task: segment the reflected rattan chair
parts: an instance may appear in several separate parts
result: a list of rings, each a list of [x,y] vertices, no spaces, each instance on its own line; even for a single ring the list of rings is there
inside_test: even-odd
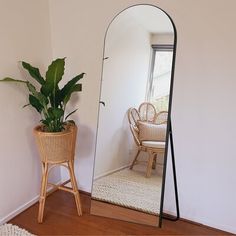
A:
[[[167,124],[168,114],[168,112],[166,111],[160,111],[162,112],[158,112],[155,117],[154,119],[154,123],[159,124]]]
[[[140,114],[139,113],[137,109],[135,108],[130,108],[128,111],[128,118],[130,125],[131,123],[133,127],[137,130],[138,128],[138,121],[141,120]]]
[[[157,114],[157,113],[156,109],[152,103],[148,102],[143,102],[145,103],[141,103],[138,109],[139,114],[142,121],[154,122],[155,118]]]
[[[165,130],[163,132],[163,128],[165,129],[165,127],[161,126],[157,127],[157,125],[156,124],[147,122],[145,119],[144,123],[140,118],[141,117],[138,111],[134,108],[130,108],[128,111],[128,118],[131,132],[133,136],[135,142],[138,148],[138,150],[130,167],[130,169],[133,169],[133,167],[137,161],[139,155],[141,151],[147,152],[149,154],[147,167],[146,172],[146,177],[150,177],[153,166],[153,164],[155,157],[158,153],[164,153],[165,149],[165,133],[164,135]],[[148,132],[152,131],[152,125],[156,127],[155,128],[162,128],[162,134],[160,138],[160,140],[146,140],[141,139],[141,134],[140,125],[144,127],[147,123],[149,127],[148,126],[149,131]],[[154,132],[156,132],[156,129],[155,130]]]

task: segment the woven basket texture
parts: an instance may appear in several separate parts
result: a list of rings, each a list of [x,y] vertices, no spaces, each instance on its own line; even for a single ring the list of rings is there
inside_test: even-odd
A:
[[[48,132],[43,132],[42,130],[42,126],[39,126],[35,127],[34,132],[35,137],[39,152],[40,158],[42,162],[55,163],[61,163],[69,161],[74,159],[75,147],[77,131],[77,126],[73,125],[67,125],[64,130],[65,131],[52,133]]]

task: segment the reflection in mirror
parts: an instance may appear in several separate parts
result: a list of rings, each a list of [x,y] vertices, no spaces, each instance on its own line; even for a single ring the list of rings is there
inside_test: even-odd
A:
[[[104,59],[102,79],[101,94],[100,100],[105,102],[105,106],[100,105],[96,149],[92,195],[91,210],[92,214],[115,218],[128,221],[158,226],[161,200],[162,181],[166,134],[169,102],[174,36],[174,30],[171,22],[167,15],[160,9],[149,5],[138,5],[129,8],[120,13],[112,22],[107,32],[104,51]]]

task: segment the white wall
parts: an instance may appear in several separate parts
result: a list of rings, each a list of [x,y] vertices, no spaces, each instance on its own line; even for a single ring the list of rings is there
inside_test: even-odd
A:
[[[98,133],[95,166],[95,178],[112,172],[116,170],[129,165],[137,152],[137,147],[134,142],[129,126],[127,114],[127,110],[131,107],[138,107],[145,99],[149,68],[150,52],[151,52],[150,41],[150,34],[138,23],[134,20],[130,19],[130,11],[128,10],[119,15],[111,24],[108,31],[105,43],[105,57],[110,57],[104,62],[102,84],[101,100],[105,102],[106,106],[100,106]]]
[[[175,139],[177,172],[179,185],[179,192],[181,216],[188,219],[236,233],[235,221],[236,217],[236,193],[235,186],[236,180],[235,169],[236,163],[234,146],[236,129],[235,123],[236,117],[236,112],[234,108],[236,80],[235,60],[236,40],[236,33],[234,29],[234,23],[236,19],[235,10],[236,4],[235,0],[200,0],[196,1],[182,0],[146,0],[147,3],[155,4],[168,12],[172,17],[176,25],[178,33],[178,43],[172,117]],[[67,76],[82,70],[87,72],[87,77],[84,81],[84,91],[80,97],[78,118],[80,125],[80,130],[76,168],[77,176],[80,181],[80,187],[88,191],[91,189],[95,140],[100,80],[101,76],[103,41],[106,29],[112,18],[120,11],[126,7],[138,3],[144,3],[140,0],[121,0],[117,1],[103,0],[98,1],[90,0],[84,1],[72,0],[68,1],[62,0],[50,0],[51,12],[53,56],[68,56],[69,66]],[[166,194],[166,209],[174,212],[172,196]],[[169,186],[166,193],[170,192]]]
[[[28,99],[25,87],[21,85],[0,83],[0,103],[1,111],[0,122],[1,126],[0,131],[0,224],[8,220],[28,206],[37,200],[40,185],[41,167],[33,138],[32,129],[39,121],[39,117],[33,109],[29,108],[22,109],[22,106],[28,103]],[[0,46],[0,79],[9,76],[20,79],[24,79],[27,75],[20,67],[18,61],[23,60],[30,62],[36,66],[38,66],[45,71],[47,65],[51,60],[50,27],[48,23],[49,21],[48,1],[41,1],[23,0],[19,1],[11,0],[0,0]],[[58,172],[53,180],[57,182],[60,178],[60,172]]]

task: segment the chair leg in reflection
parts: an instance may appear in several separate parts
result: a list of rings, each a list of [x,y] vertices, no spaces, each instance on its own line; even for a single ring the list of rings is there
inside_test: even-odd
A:
[[[150,177],[151,175],[152,169],[156,169],[157,153],[155,153],[151,150],[149,150],[148,153],[149,156],[148,161],[146,173],[146,177]],[[137,161],[139,155],[141,151],[141,149],[138,149],[137,153],[130,167],[131,171],[132,170]]]
[[[148,177],[148,179],[151,175],[153,164],[154,156],[155,154],[150,151],[148,152],[149,154],[148,165],[147,166],[146,177]]]
[[[131,171],[133,168],[133,167],[135,164],[137,160],[138,156],[139,155],[141,150],[139,148],[138,151],[130,167]]]
[[[154,169],[156,169],[157,155],[156,153],[154,156],[153,164],[152,165],[152,169],[156,170]]]

